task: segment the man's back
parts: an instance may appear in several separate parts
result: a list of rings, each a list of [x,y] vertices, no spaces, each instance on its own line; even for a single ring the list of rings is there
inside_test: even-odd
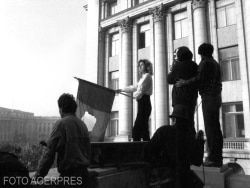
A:
[[[200,75],[199,82],[199,91],[201,96],[205,94],[208,95],[216,95],[220,94],[222,89],[221,78],[221,74],[220,65],[211,57],[212,58],[207,57],[203,57],[199,65],[198,71],[199,77]]]
[[[82,166],[89,166],[90,144],[89,137],[87,128],[85,124],[79,119],[74,115],[68,115],[70,116],[66,116],[57,122],[55,126],[58,126],[59,129],[62,129],[62,134],[65,134],[61,137],[61,141],[58,145],[58,170],[59,172],[63,172],[72,169],[79,168]]]
[[[90,143],[87,129],[85,124],[73,114],[68,114],[70,115],[65,115],[62,119],[57,121],[54,126],[53,130],[47,143],[47,147],[39,164],[38,170],[37,174],[42,177],[46,175],[52,164],[54,160],[56,152],[57,154],[57,166],[59,174],[64,174],[75,169],[79,169],[80,168],[89,166],[90,148]]]

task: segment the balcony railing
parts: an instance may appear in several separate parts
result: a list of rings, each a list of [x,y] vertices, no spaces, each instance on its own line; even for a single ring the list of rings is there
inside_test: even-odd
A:
[[[238,139],[240,138],[236,139],[232,138],[233,139],[224,139],[223,148],[225,150],[234,150],[238,151],[239,150],[250,150],[249,143],[249,139]]]

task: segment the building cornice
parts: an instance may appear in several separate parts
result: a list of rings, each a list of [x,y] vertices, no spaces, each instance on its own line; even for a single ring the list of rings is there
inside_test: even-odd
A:
[[[116,1],[117,0],[100,0],[101,3],[112,3]]]
[[[128,17],[132,19],[136,18],[139,15],[145,14],[149,14],[149,12],[148,10],[156,7],[157,6],[165,6],[178,2],[180,1],[172,0],[151,0],[144,4],[144,3],[141,5],[135,6],[120,12],[114,15],[100,21],[100,25],[102,28],[109,27],[115,25],[117,25],[117,21],[120,20],[126,19]]]

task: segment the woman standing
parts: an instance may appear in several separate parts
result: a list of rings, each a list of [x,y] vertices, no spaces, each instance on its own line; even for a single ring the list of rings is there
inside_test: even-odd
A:
[[[122,89],[117,90],[118,93],[123,92],[125,92],[130,93],[135,92],[134,96],[138,103],[138,110],[137,115],[132,132],[132,135],[133,141],[141,141],[142,138],[144,142],[145,141],[150,141],[149,132],[149,128],[148,123],[151,112],[152,107],[151,106],[150,95],[152,95],[152,84],[153,84],[152,80],[152,76],[153,72],[152,69],[152,65],[148,60],[142,59],[144,60],[139,60],[138,65],[138,69],[141,76],[139,82],[135,85],[128,86]]]

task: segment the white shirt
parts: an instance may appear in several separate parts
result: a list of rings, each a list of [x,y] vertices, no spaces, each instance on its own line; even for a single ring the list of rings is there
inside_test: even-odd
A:
[[[122,91],[130,93],[135,92],[135,96],[133,96],[137,99],[135,100],[139,100],[144,94],[148,95],[152,95],[153,88],[152,87],[152,78],[150,74],[148,73],[144,73],[146,74],[143,74],[141,78],[137,84],[135,85],[131,85],[126,87],[122,89]]]

